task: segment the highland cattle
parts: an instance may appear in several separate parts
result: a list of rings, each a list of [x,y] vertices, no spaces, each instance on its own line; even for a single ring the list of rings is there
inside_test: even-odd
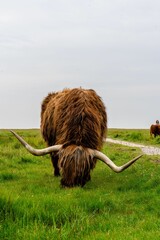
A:
[[[15,136],[31,154],[39,156],[47,154],[50,154],[52,163],[54,168],[54,175],[57,176],[61,175],[61,185],[69,187],[77,186],[84,186],[90,179],[90,171],[95,168],[97,160],[98,159],[102,161],[115,172],[121,172],[131,165],[143,155],[140,155],[127,163],[119,167],[114,164],[106,155],[101,152],[104,138],[106,138],[107,126],[107,117],[106,110],[101,98],[97,94],[95,91],[90,89],[75,88],[73,89],[64,89],[63,91],[51,93],[43,100],[41,108],[41,133],[48,146],[44,149],[35,149],[28,144],[23,138],[13,131],[11,131]]]
[[[158,124],[152,124],[150,127],[150,135],[152,138],[153,134],[155,138],[156,137],[159,135],[160,135],[160,125]]]

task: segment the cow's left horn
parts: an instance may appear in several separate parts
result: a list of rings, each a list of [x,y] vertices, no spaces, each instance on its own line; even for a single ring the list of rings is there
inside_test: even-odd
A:
[[[113,161],[109,159],[106,155],[99,151],[95,150],[94,153],[94,157],[95,157],[100,160],[102,161],[110,167],[114,172],[118,173],[124,171],[126,169],[141,157],[143,156],[143,154],[138,156],[135,158],[131,160],[125,164],[121,166],[119,166],[119,167],[114,164],[114,162],[111,162]]]
[[[35,149],[28,144],[25,140],[16,133],[14,131],[10,130],[10,131],[21,143],[31,154],[38,156],[40,156],[48,154],[52,152],[58,151],[62,146],[63,145],[56,145],[52,146],[42,149]]]

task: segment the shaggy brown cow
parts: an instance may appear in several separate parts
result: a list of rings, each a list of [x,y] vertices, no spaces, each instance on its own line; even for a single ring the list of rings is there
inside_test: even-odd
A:
[[[87,90],[80,88],[73,89],[66,89],[61,92],[51,93],[45,98],[42,104],[41,117],[41,131],[44,139],[49,147],[41,150],[37,150],[33,148],[20,137],[19,135],[12,131],[12,132],[26,148],[31,153],[35,155],[44,155],[50,153],[52,162],[54,169],[54,176],[62,175],[61,185],[71,187],[77,185],[84,186],[87,181],[90,180],[90,171],[95,167],[97,159],[99,159],[108,165],[113,170],[116,172],[121,172],[135,162],[141,155],[132,160],[120,167],[118,167],[105,155],[100,150],[103,144],[103,140],[106,136],[107,124],[107,117],[105,107],[101,99],[94,90]]]
[[[158,124],[154,124],[156,125],[152,124],[150,128],[150,132],[151,138],[153,134],[155,138],[157,136],[160,135],[160,125]]]

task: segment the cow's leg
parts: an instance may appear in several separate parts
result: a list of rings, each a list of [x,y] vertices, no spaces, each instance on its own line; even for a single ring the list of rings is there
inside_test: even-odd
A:
[[[60,171],[58,165],[58,161],[59,159],[57,154],[53,153],[51,155],[51,159],[54,170],[54,176],[60,176]]]

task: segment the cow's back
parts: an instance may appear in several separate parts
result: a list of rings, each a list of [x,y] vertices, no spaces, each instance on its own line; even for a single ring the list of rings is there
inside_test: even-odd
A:
[[[86,90],[79,88],[73,89],[67,89],[61,92],[51,94],[43,101],[41,115],[41,128],[44,139],[47,141],[48,145],[59,144],[69,145],[73,144],[98,149],[101,147],[106,130],[107,126],[107,118],[106,114],[105,107],[100,97],[92,90]],[[44,103],[48,102],[45,106],[44,110]]]

